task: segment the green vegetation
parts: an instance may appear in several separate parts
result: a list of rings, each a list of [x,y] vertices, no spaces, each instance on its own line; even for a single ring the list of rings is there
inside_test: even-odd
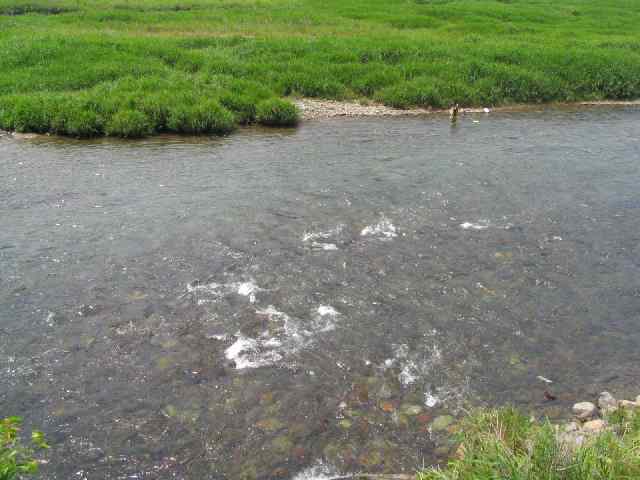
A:
[[[33,448],[29,448],[22,445],[19,437],[20,427],[22,422],[19,417],[11,417],[0,420],[0,480],[11,480],[24,477],[26,475],[33,474],[38,471],[38,465],[36,461],[33,457]],[[32,446],[39,449],[44,449],[48,448],[42,433],[38,431],[33,431],[31,437]]]
[[[291,96],[360,100],[371,99],[402,108],[413,106],[445,107],[456,102],[464,106],[605,99],[628,99],[640,97],[640,10],[634,0],[111,0],[0,0],[0,128],[29,132],[52,132],[76,136],[114,135],[133,136],[152,132],[227,133],[232,125],[262,121],[271,125],[273,117],[257,110],[262,101]],[[277,119],[286,118],[294,111],[289,105]]]
[[[290,103],[279,99],[271,99],[260,102],[257,106],[256,112],[256,117],[259,123],[269,126],[295,126],[298,121],[298,112],[296,107]]]
[[[497,410],[484,410],[473,413],[460,425],[460,440],[463,447],[457,459],[451,460],[445,469],[430,469],[418,474],[418,480],[628,480],[640,478],[640,413],[623,410],[619,410],[608,419],[615,430],[596,435],[578,447],[569,448],[558,440],[555,427],[548,423],[534,422],[511,407]]]

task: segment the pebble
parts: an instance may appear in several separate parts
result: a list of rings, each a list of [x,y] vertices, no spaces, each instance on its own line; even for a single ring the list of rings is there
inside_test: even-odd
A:
[[[597,415],[597,408],[593,403],[589,402],[580,402],[573,405],[572,409],[573,413],[577,416],[577,418],[581,420],[585,420],[593,417]]]

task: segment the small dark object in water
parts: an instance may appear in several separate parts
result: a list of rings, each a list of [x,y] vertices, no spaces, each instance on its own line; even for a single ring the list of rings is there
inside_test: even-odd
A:
[[[459,110],[459,104],[456,103],[454,106],[452,106],[449,112],[450,114],[450,119],[452,123],[455,123],[457,121]]]
[[[553,401],[557,399],[558,398],[547,390],[545,390],[544,393],[545,400],[549,401]]]

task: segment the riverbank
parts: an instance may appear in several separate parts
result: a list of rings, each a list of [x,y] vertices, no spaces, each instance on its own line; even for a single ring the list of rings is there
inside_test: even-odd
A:
[[[372,102],[366,102],[360,103],[330,100],[306,99],[294,99],[293,101],[300,111],[301,119],[306,121],[325,118],[348,117],[412,116],[448,113],[448,109],[418,108],[399,109]],[[610,107],[635,107],[640,106],[640,100],[618,101],[598,101],[567,103],[559,103],[544,105],[537,104],[521,105],[514,105],[499,107],[486,106],[482,107],[460,109],[461,114],[470,114],[498,112],[526,112],[543,107],[550,108]]]
[[[548,480],[593,480],[605,478],[612,480],[640,478],[640,454],[638,447],[640,440],[640,395],[634,400],[616,400],[609,392],[602,392],[596,402],[578,402],[572,408],[573,420],[565,424],[554,425],[544,420],[536,420],[510,408],[475,411],[457,426],[457,437],[460,442],[453,459],[445,468],[430,468],[418,474],[418,480],[478,480],[499,478],[504,480],[515,479]]]
[[[352,102],[366,101],[396,109],[444,109],[455,103],[468,107],[632,99],[640,97],[640,56],[637,39],[640,32],[640,13],[625,0],[585,1],[578,6],[567,0],[556,2],[495,2],[491,0],[395,3],[359,0],[319,2],[302,0],[293,6],[283,0],[230,2],[158,0],[122,2],[118,0],[103,2],[0,0],[0,40],[4,46],[0,54],[0,128],[31,132],[51,132],[74,136],[141,136],[165,132],[223,134],[238,125],[255,122],[270,125],[291,124],[291,116],[269,118],[264,104],[286,96]]]

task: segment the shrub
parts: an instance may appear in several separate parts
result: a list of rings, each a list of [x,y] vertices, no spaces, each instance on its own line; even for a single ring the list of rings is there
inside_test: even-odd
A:
[[[168,130],[179,133],[196,134],[210,133],[221,134],[226,134],[232,131],[235,126],[235,119],[233,114],[228,110],[215,101],[205,101],[194,105],[183,104],[175,107],[170,110],[167,125]]]
[[[18,417],[9,417],[4,419],[0,420],[0,480],[12,480],[36,473],[38,470],[38,465],[36,461],[33,457],[34,452],[33,447],[40,449],[44,449],[49,448],[45,441],[42,433],[38,431],[33,431],[31,437],[32,447],[25,447],[21,442],[19,435],[22,420]]]
[[[267,100],[266,100],[258,104],[256,117],[259,123],[268,126],[296,126],[299,120],[299,112],[296,106],[290,102],[276,98]]]
[[[107,124],[105,130],[107,135],[128,138],[138,138],[150,135],[153,131],[153,127],[148,117],[142,112],[135,110],[121,110],[115,113]]]

